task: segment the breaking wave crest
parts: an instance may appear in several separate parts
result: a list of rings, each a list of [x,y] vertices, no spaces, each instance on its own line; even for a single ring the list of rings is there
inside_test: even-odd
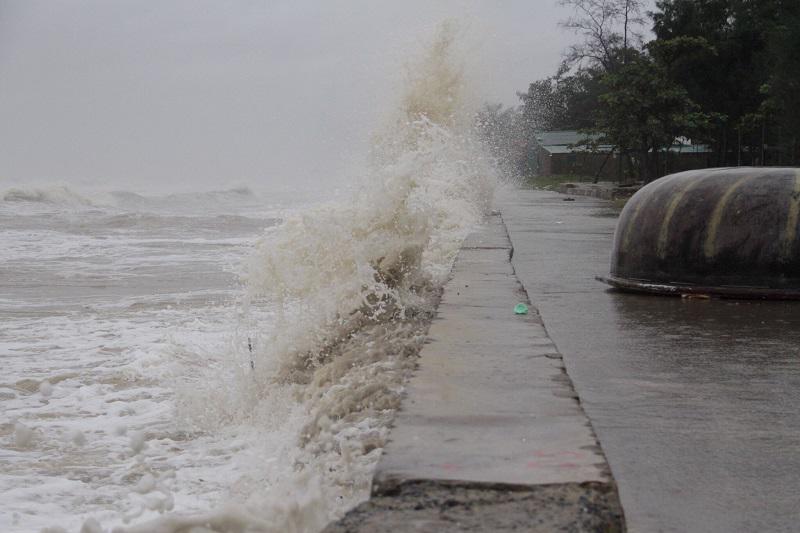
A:
[[[212,207],[231,205],[251,204],[259,200],[256,194],[250,189],[246,187],[238,187],[230,189],[215,191],[184,193],[177,193],[160,196],[145,195],[127,191],[117,191],[110,193],[112,203],[117,207],[128,210],[137,211],[142,211],[166,209],[172,209],[176,206],[180,206],[185,209],[200,209]]]
[[[3,202],[21,202],[42,203],[75,206],[90,206],[94,205],[91,200],[77,193],[65,186],[49,186],[38,188],[10,188],[3,192],[1,197]]]
[[[257,243],[247,266],[242,324],[231,353],[220,357],[207,372],[189,378],[179,397],[179,414],[195,429],[209,432],[237,426],[258,433],[264,442],[279,434],[288,435],[289,446],[266,446],[261,464],[237,483],[238,503],[201,517],[168,516],[129,531],[187,531],[197,524],[214,531],[314,532],[368,496],[372,471],[383,446],[408,373],[413,367],[454,258],[465,236],[479,224],[491,204],[495,175],[470,127],[471,117],[462,100],[464,90],[461,72],[453,63],[454,26],[444,24],[426,55],[411,69],[408,88],[396,120],[376,139],[369,170],[360,189],[348,200],[289,215],[281,225],[269,229]],[[271,317],[266,323],[258,319],[266,313]]]
[[[14,203],[28,203],[70,207],[111,207],[134,212],[173,210],[177,207],[188,210],[196,210],[222,208],[230,206],[255,205],[260,199],[251,189],[244,187],[215,191],[183,193],[177,193],[165,195],[145,195],[129,191],[116,191],[108,193],[100,193],[88,196],[63,185],[49,185],[37,187],[13,187],[0,192],[0,201]]]

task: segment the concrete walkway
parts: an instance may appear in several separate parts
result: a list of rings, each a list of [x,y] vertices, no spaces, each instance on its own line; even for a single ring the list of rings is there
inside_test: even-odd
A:
[[[629,532],[715,533],[800,531],[800,497],[796,488],[800,473],[800,306],[799,302],[772,302],[717,300],[706,301],[617,293],[594,280],[595,275],[607,275],[616,219],[609,203],[583,196],[569,202],[557,193],[514,189],[500,194],[498,201],[514,247],[513,265],[564,358],[568,371],[602,445],[618,486]]]
[[[519,302],[530,302],[511,265],[512,248],[502,218],[495,214],[481,231],[471,236],[459,253],[420,359],[420,367],[408,386],[408,391],[375,474],[372,498],[325,531],[521,531],[542,532],[565,531],[623,531],[624,527],[615,487],[604,457],[563,366],[562,358],[548,335],[534,306],[527,315],[514,315],[513,308]]]

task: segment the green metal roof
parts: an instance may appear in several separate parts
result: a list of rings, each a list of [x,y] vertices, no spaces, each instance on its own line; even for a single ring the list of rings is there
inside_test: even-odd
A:
[[[543,146],[542,148],[548,152],[552,154],[577,153],[590,152],[585,146],[571,147],[568,145],[554,145],[550,146]],[[611,145],[599,145],[597,148],[597,152],[605,153],[611,151],[612,147]]]
[[[570,130],[563,131],[550,131],[540,132],[536,134],[536,141],[542,148],[552,154],[561,154],[585,152],[590,151],[584,146],[573,146],[587,139],[597,140],[601,135],[589,135]],[[711,151],[707,145],[676,144],[670,147],[670,151],[676,153],[706,153]],[[596,147],[596,152],[602,153],[606,153],[612,150],[615,146],[608,144],[601,144]]]
[[[552,146],[563,146],[576,144],[588,138],[593,139],[597,139],[599,135],[588,135],[580,133],[576,131],[564,130],[566,131],[550,131],[540,132],[536,134],[536,140],[538,144],[545,147]]]

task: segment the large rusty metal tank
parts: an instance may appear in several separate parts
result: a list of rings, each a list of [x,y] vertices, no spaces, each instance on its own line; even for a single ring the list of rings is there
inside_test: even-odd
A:
[[[615,235],[610,277],[600,279],[622,290],[680,295],[713,295],[724,297],[800,299],[800,168],[753,168],[743,167],[697,170],[665,176],[643,187],[627,203],[621,214]]]

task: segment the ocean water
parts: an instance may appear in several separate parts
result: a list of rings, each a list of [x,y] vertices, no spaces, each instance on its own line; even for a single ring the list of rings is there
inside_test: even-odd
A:
[[[372,473],[453,260],[464,237],[480,222],[491,203],[495,173],[474,135],[460,71],[452,60],[453,29],[445,25],[427,52],[409,71],[408,86],[392,120],[379,128],[363,175],[354,176],[350,192],[334,200],[242,188],[161,196],[115,191],[81,191],[65,186],[11,188],[0,193],[0,531],[259,532],[314,532],[368,496]]]

